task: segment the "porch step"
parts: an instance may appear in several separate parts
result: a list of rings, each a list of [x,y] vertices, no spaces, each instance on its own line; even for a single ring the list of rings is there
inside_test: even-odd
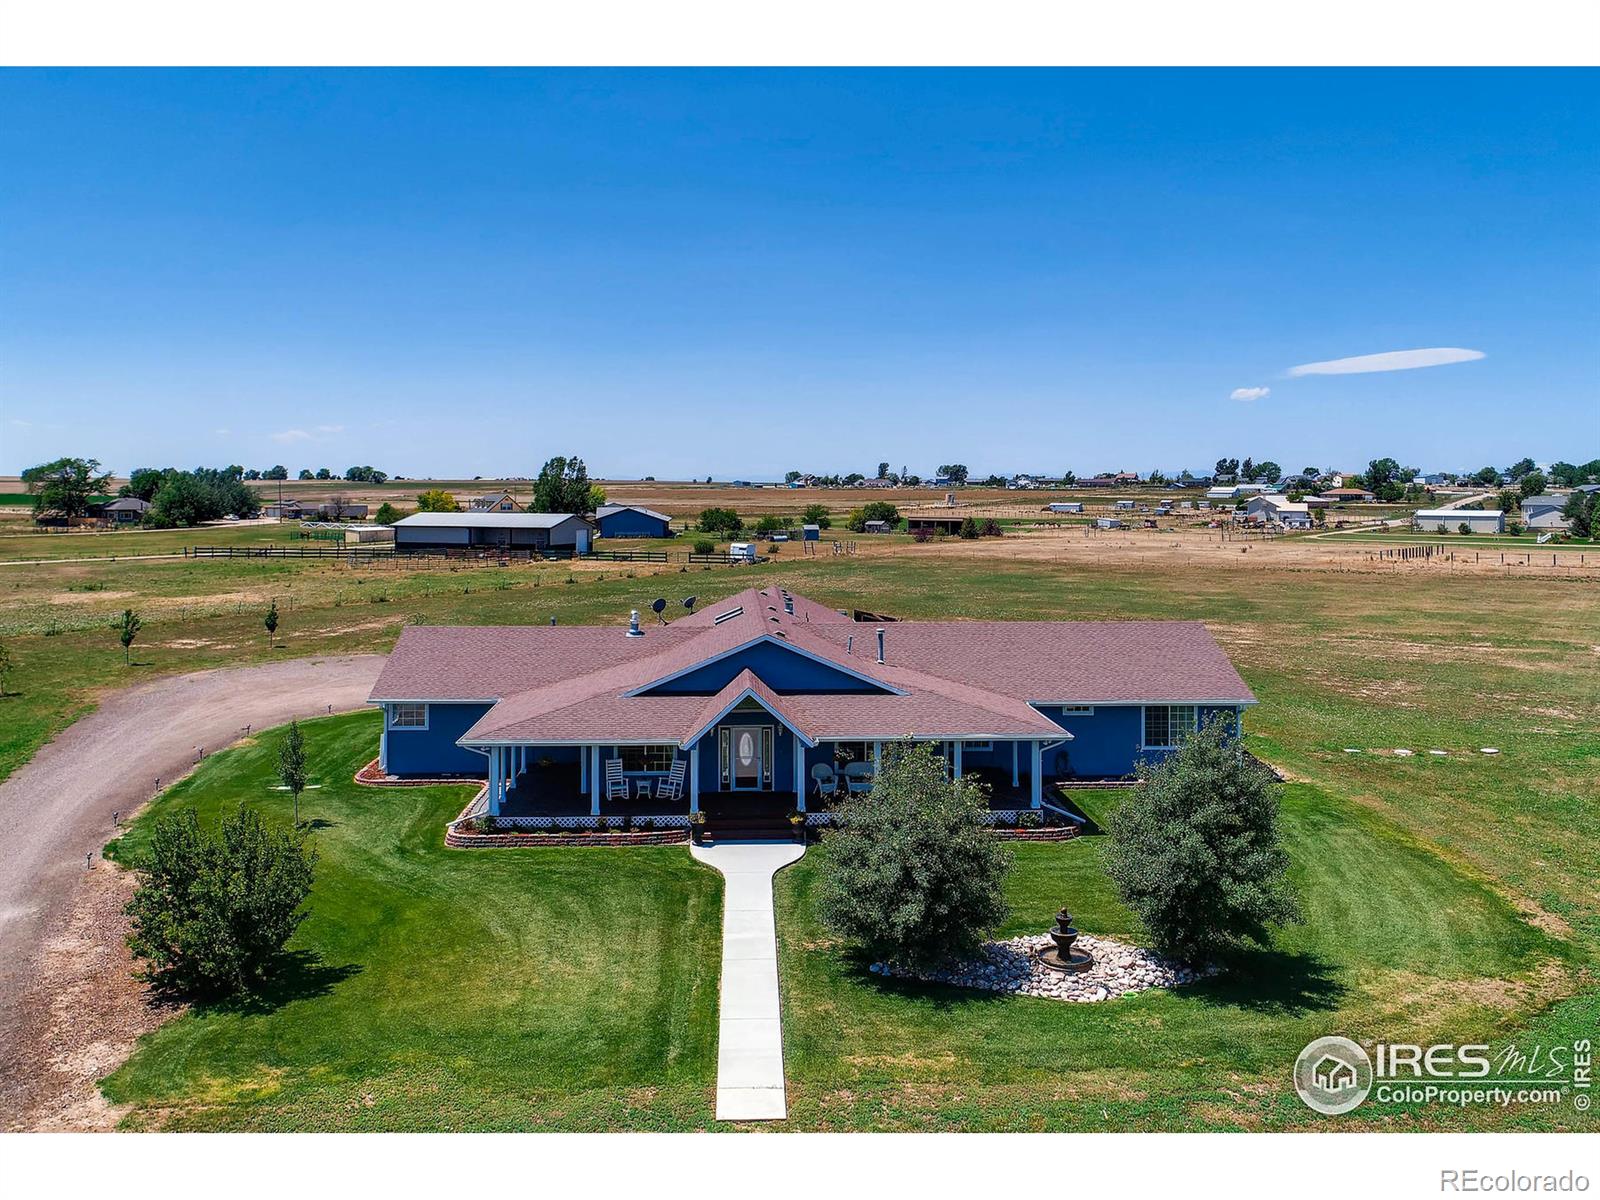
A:
[[[794,841],[794,829],[786,816],[774,815],[742,814],[708,815],[702,833],[702,842],[732,841]]]

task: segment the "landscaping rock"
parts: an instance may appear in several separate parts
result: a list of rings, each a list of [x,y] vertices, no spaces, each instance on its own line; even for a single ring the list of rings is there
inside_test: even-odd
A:
[[[919,973],[884,963],[872,963],[869,969],[873,973],[1035,997],[1082,1003],[1099,1002],[1156,987],[1172,987],[1217,974],[1219,968],[1212,964],[1197,968],[1177,963],[1154,952],[1108,938],[1082,934],[1074,947],[1091,955],[1095,961],[1088,970],[1074,974],[1055,971],[1038,962],[1033,953],[1052,944],[1046,935],[1027,936],[986,943],[974,960],[938,971]]]

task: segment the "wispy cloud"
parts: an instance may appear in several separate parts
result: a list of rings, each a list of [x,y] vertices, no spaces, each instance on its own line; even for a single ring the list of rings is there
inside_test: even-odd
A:
[[[312,435],[303,429],[290,429],[270,434],[271,440],[284,444],[289,444],[312,440]]]
[[[1336,375],[1396,371],[1473,361],[1486,357],[1483,352],[1471,349],[1440,347],[1389,352],[1310,363],[1292,367],[1285,373],[1290,377],[1313,375]]]
[[[1248,387],[1234,389],[1230,394],[1230,399],[1238,401],[1252,401],[1267,397],[1270,393],[1270,387]]]
[[[337,434],[344,431],[344,425],[317,425],[316,432],[320,434],[327,435]]]

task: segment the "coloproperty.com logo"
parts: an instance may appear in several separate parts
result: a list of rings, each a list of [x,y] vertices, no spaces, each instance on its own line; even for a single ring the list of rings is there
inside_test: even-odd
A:
[[[1347,1037],[1332,1036],[1315,1039],[1300,1052],[1293,1069],[1294,1088],[1308,1107],[1327,1116],[1349,1113],[1371,1097],[1377,1102],[1453,1106],[1571,1105],[1577,1113],[1590,1110],[1594,1052],[1590,1038],[1550,1045],[1507,1046],[1495,1052],[1486,1044],[1438,1044],[1376,1043],[1370,1055],[1365,1047]]]

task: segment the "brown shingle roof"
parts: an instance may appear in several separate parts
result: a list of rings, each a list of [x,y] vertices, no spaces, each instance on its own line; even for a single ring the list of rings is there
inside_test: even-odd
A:
[[[629,638],[622,627],[406,627],[369,699],[493,702],[463,741],[687,741],[747,687],[811,740],[852,736],[1066,736],[1032,705],[1186,702],[1253,703],[1255,698],[1200,622],[896,622],[886,627],[886,662],[878,664],[874,629],[800,595],[791,595],[794,613],[785,611],[783,588],[749,589],[663,627],[646,625],[643,637]],[[778,694],[747,669],[714,696],[665,694],[648,688],[666,678],[765,639],[882,685],[883,692]]]

